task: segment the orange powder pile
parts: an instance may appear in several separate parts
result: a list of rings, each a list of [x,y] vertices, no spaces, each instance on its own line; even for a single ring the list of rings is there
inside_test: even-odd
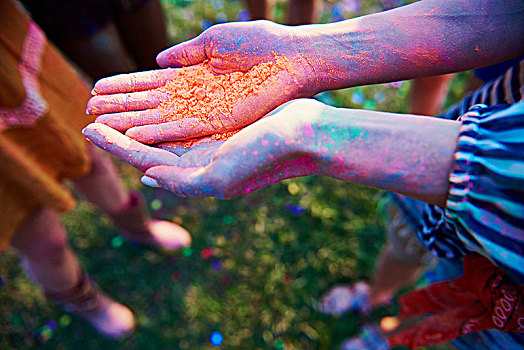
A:
[[[211,126],[209,116],[214,115],[225,119],[232,114],[234,104],[246,97],[258,93],[273,82],[276,74],[282,70],[289,70],[290,64],[289,60],[283,57],[275,57],[272,62],[258,64],[246,72],[236,72],[224,74],[217,74],[212,71],[208,62],[193,66],[178,69],[176,78],[169,81],[157,90],[171,94],[170,99],[161,103],[158,109],[166,111],[165,118],[158,122],[167,122],[179,120],[183,118],[194,118]],[[240,130],[211,135],[214,140],[225,140]],[[193,140],[184,143],[184,148],[196,144]]]

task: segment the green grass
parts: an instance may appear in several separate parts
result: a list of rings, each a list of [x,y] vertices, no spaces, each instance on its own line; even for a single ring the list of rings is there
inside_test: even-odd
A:
[[[350,281],[371,276],[374,259],[383,242],[383,224],[376,212],[377,195],[374,190],[354,186],[330,179],[304,178],[281,183],[238,199],[223,201],[212,199],[179,199],[164,191],[144,189],[145,194],[158,210],[155,215],[183,223],[195,236],[192,248],[170,255],[120,242],[118,234],[105,217],[84,203],[63,218],[72,243],[82,261],[97,282],[114,297],[130,306],[136,314],[139,326],[135,335],[127,340],[116,342],[100,338],[83,322],[76,319],[52,332],[48,340],[39,344],[45,348],[110,348],[116,345],[137,348],[210,348],[209,335],[217,329],[225,336],[224,348],[283,348],[278,344],[284,344],[286,349],[327,348],[356,331],[359,320],[349,315],[338,320],[318,313],[315,306],[320,295],[333,283]],[[20,272],[13,253],[0,256],[0,272],[6,283],[0,290],[1,345],[23,347],[36,342],[33,338],[42,330],[48,320],[64,321],[64,313],[44,300],[37,290]],[[296,215],[285,209],[287,202],[304,207],[304,214]],[[213,256],[205,260],[200,254],[204,248],[212,248]]]
[[[125,243],[107,218],[88,204],[80,202],[77,208],[63,217],[71,243],[85,267],[102,288],[134,311],[138,322],[136,334],[118,342],[100,337],[83,321],[68,315],[44,299],[37,287],[22,274],[16,255],[9,250],[0,255],[0,275],[5,284],[0,287],[0,348],[87,349],[213,349],[209,339],[212,331],[220,331],[224,337],[223,349],[335,349],[342,340],[357,333],[362,320],[352,314],[337,318],[318,313],[316,306],[320,296],[332,285],[371,278],[377,255],[384,242],[384,219],[376,208],[381,194],[374,190],[326,178],[311,177],[289,180],[236,199],[225,201],[213,199],[180,199],[164,191],[146,188],[138,183],[139,173],[118,161],[126,184],[144,193],[154,216],[183,224],[193,235],[193,247],[171,255]],[[202,19],[213,20],[218,12],[222,11],[233,20],[243,4],[237,1],[226,1],[227,9],[215,10],[209,1],[164,1],[172,42],[178,42],[199,34]],[[321,100],[339,106],[406,112],[409,82],[395,89],[388,84],[343,90],[321,95]],[[466,76],[461,74],[452,86],[450,103],[463,93]],[[378,10],[379,1],[367,1],[357,15]],[[371,321],[396,311],[392,308],[379,310],[371,316]],[[283,3],[279,0],[274,12],[276,19],[283,20]],[[333,1],[327,1],[322,19],[328,22]],[[202,251],[209,248],[213,257],[202,257]],[[57,328],[51,331],[49,326],[57,322]]]

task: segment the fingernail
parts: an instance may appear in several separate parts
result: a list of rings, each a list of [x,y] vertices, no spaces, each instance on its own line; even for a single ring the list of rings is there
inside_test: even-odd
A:
[[[148,176],[142,176],[141,181],[144,185],[155,188],[161,187],[156,180]]]
[[[161,67],[166,67],[168,62],[167,57],[168,57],[166,51],[168,50],[166,50],[161,52],[157,55],[156,60],[157,64]]]

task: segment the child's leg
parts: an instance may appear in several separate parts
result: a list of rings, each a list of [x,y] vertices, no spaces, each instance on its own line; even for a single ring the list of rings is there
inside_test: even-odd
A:
[[[56,212],[48,208],[42,208],[35,211],[18,229],[11,243],[20,253],[25,260],[27,271],[36,282],[41,285],[46,295],[66,308],[84,318],[94,326],[98,331],[106,336],[117,338],[128,334],[133,330],[135,323],[133,315],[128,308],[114,301],[100,290],[82,271],[76,258],[67,242],[66,233]]]
[[[406,286],[417,278],[425,267],[431,262],[432,255],[418,242],[413,224],[408,222],[407,216],[408,214],[390,201],[386,204],[387,228],[386,226],[387,244],[382,249],[379,255],[375,274],[370,286],[370,303],[373,308],[388,301],[400,288]],[[405,209],[410,212],[413,218],[419,218],[423,207],[419,202],[412,199],[403,199],[398,197],[402,202]]]
[[[122,230],[125,237],[130,240],[170,250],[189,245],[191,241],[189,233],[181,227],[171,222],[158,220],[152,220],[147,212],[143,198],[137,191],[131,193],[124,188],[113,164],[100,150],[89,144],[89,149],[92,159],[92,167],[90,172],[81,178],[72,181],[83,197],[111,216],[115,224]]]
[[[115,19],[115,23],[118,28],[120,37],[136,63],[138,70],[146,70],[159,69],[156,60],[156,55],[161,51],[167,48],[168,42],[166,27],[161,4],[159,0],[150,0],[135,9],[123,11]]]
[[[321,297],[320,307],[323,312],[334,314],[342,314],[348,312],[357,312],[362,315],[366,315],[373,309],[389,302],[393,296],[400,288],[404,287],[418,277],[421,271],[423,264],[420,259],[414,259],[410,261],[399,256],[389,242],[380,252],[376,268],[376,272],[371,283],[359,282],[349,285],[338,285],[333,287]]]
[[[67,242],[66,233],[56,212],[48,208],[42,208],[35,211],[20,227],[17,231],[11,243],[24,257],[33,278],[47,291],[54,292],[66,290],[75,286],[79,279],[81,269],[76,258]]]
[[[377,260],[376,271],[371,283],[360,282],[347,286],[335,286],[325,293],[321,300],[321,307],[324,312],[338,314],[350,311],[357,311],[362,314],[366,314],[372,309],[389,302],[396,292],[415,280],[424,268],[430,263],[432,256],[417,240],[415,234],[416,221],[421,215],[423,206],[421,202],[403,197],[395,196],[396,205],[389,198],[385,204],[387,223],[386,229],[387,237],[387,243],[380,252]],[[402,210],[398,205],[402,206]]]
[[[289,0],[287,25],[301,25],[314,23],[318,23],[318,15],[321,11],[320,12],[322,2],[317,0]]]
[[[272,4],[270,4],[268,0],[245,0],[246,5],[248,10],[250,14],[250,19],[253,20],[270,19],[270,16]]]
[[[85,199],[99,208],[106,213],[114,213],[127,204],[129,197],[129,192],[123,186],[116,170],[110,159],[105,156],[102,151],[89,143],[88,148],[89,153],[91,156],[91,171],[83,177],[72,180],[75,187]]]
[[[395,293],[400,289],[404,287],[416,279],[420,274],[424,265],[420,260],[415,258],[411,261],[397,257],[389,243],[381,252],[378,258],[378,263],[374,277],[370,287],[370,304],[372,308],[388,302]]]

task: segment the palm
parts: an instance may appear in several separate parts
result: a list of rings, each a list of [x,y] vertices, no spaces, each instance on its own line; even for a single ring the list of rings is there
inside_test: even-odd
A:
[[[100,115],[96,121],[110,126],[141,142],[151,144],[224,133],[236,130],[250,124],[281,104],[294,98],[311,95],[316,92],[308,82],[315,78],[300,48],[305,47],[306,35],[297,35],[297,30],[265,21],[249,23],[231,23],[213,27],[196,38],[165,51],[159,55],[158,60],[162,66],[177,67],[191,65],[197,67],[205,61],[214,74],[228,74],[239,71],[244,72],[259,64],[245,75],[254,78],[266,62],[276,62],[271,68],[271,74],[255,92],[245,93],[240,97],[231,93],[229,113],[218,110],[210,110],[205,118],[198,118],[185,115],[177,120],[170,120],[168,116],[177,113],[160,107],[174,97],[161,88],[169,82],[181,78],[181,71],[176,68],[116,76],[99,81],[95,86],[94,91],[97,95],[90,100],[88,107],[89,113]],[[227,94],[235,84],[222,84]],[[214,79],[212,75],[205,79],[204,86],[209,81]],[[215,79],[222,79],[222,75]]]
[[[319,102],[308,100],[296,100],[276,109],[265,118],[247,127],[226,141],[220,141],[204,138],[188,149],[182,147],[181,143],[166,143],[151,147],[138,142],[102,124],[91,124],[84,131],[84,135],[99,147],[127,161],[140,170],[145,172],[147,177],[158,180],[166,188],[179,195],[229,198],[253,191],[283,179],[316,173],[317,167],[311,159],[294,148],[293,143],[302,144],[296,133],[307,118],[307,114],[320,106]]]

